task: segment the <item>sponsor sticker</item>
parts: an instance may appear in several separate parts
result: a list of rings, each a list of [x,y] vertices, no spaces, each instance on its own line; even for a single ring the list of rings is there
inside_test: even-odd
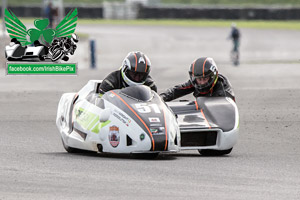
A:
[[[111,126],[110,128],[109,126],[109,141],[112,146],[112,147],[116,148],[119,144],[120,140],[119,127],[115,126]]]
[[[157,127],[164,126],[162,124],[152,123],[154,124],[150,124],[150,127]]]
[[[140,139],[141,141],[145,139],[145,134],[143,133],[140,134]]]
[[[130,120],[127,116],[120,112],[116,110],[114,110],[113,115],[114,116],[123,123],[127,126],[129,126],[130,122],[131,124],[131,118]]]
[[[156,117],[150,117],[149,119],[150,123],[159,123],[160,121],[160,119]]]
[[[156,128],[152,127],[154,128],[150,128],[151,133],[154,135],[160,135],[165,134],[165,128],[163,127],[154,127]]]

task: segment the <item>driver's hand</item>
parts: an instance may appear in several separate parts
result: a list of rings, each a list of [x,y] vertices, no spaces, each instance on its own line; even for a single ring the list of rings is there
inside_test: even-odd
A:
[[[167,100],[167,96],[166,95],[162,93],[163,94],[158,95],[165,101]]]

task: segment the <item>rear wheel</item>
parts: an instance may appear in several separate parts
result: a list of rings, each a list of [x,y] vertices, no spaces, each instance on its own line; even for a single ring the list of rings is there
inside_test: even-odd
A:
[[[62,58],[62,60],[67,61],[69,60],[69,57],[65,56]]]
[[[228,154],[230,154],[233,148],[225,150],[216,150],[206,149],[198,150],[201,155],[206,156],[220,156]]]

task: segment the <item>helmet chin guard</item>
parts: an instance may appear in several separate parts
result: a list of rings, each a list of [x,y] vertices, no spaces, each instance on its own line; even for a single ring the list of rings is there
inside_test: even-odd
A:
[[[127,69],[123,68],[121,70],[121,74],[123,79],[128,86],[143,85],[145,82],[145,80],[141,82],[135,82],[130,79],[125,75],[127,73],[123,72]]]

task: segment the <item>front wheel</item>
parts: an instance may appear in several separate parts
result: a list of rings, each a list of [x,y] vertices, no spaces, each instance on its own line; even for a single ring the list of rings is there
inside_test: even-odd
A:
[[[64,143],[63,138],[62,140],[63,146],[68,153],[83,153],[96,154],[96,152],[92,151],[84,150],[71,147]]]
[[[228,154],[230,154],[233,148],[225,150],[216,150],[206,149],[198,150],[201,155],[206,156],[220,156]]]
[[[77,153],[81,150],[74,148],[73,148],[64,143],[63,139],[62,138],[62,143],[65,150],[69,153]]]

